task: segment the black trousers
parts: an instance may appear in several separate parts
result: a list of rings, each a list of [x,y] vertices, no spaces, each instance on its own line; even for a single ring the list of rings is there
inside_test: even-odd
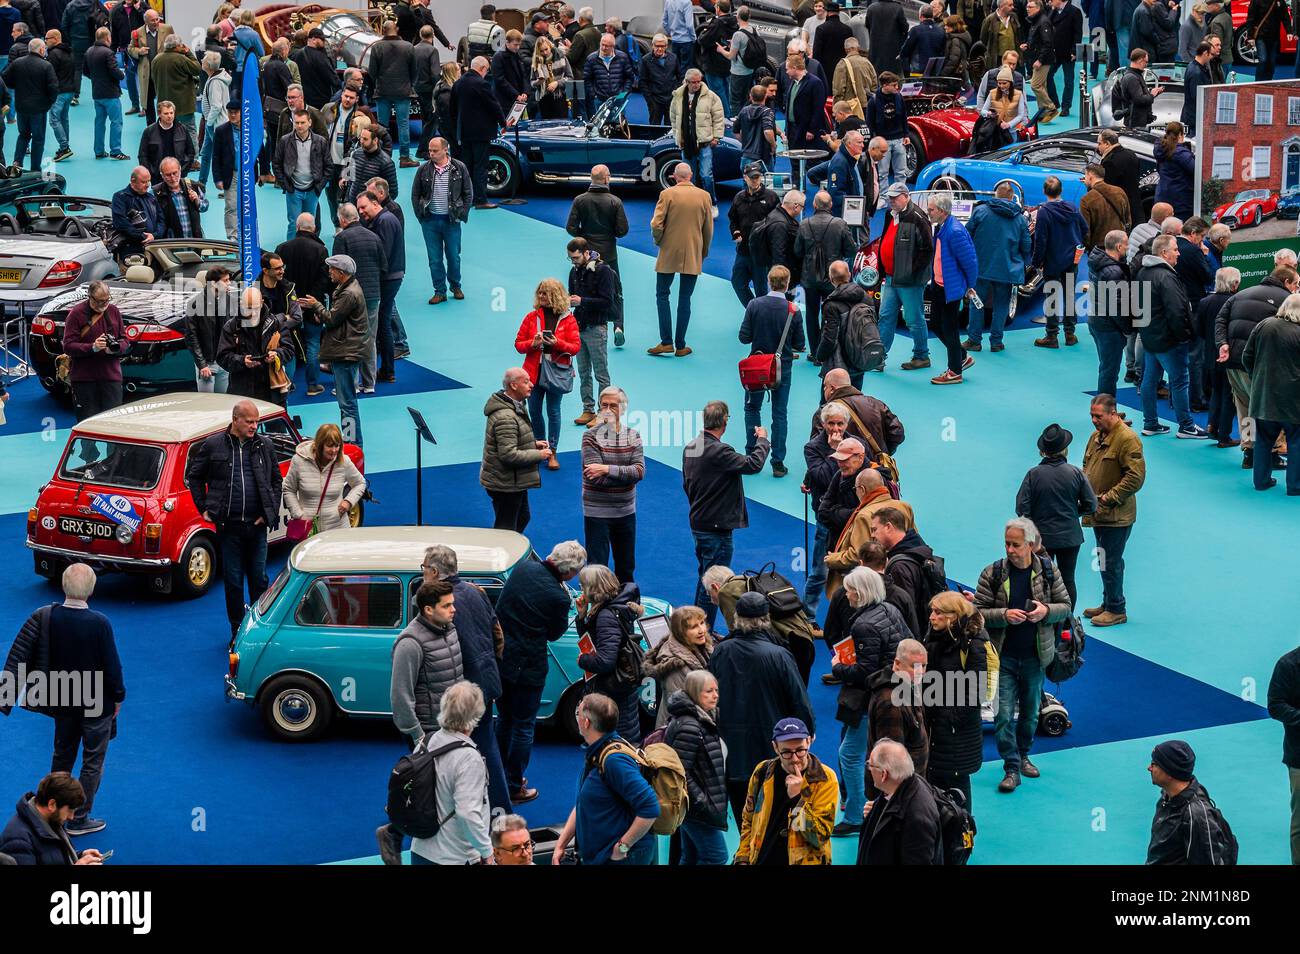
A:
[[[744,807],[747,796],[749,781],[748,777],[740,780],[726,779],[725,785],[728,801],[735,818],[736,830],[740,831]]]
[[[965,353],[960,344],[963,319],[962,298],[951,302],[945,302],[943,286],[931,286],[935,291],[931,297],[932,307],[932,324],[937,336],[946,348],[948,370],[953,374],[960,376],[965,358]]]
[[[461,158],[470,171],[473,191],[473,199],[476,204],[490,201],[487,191],[487,168],[490,142],[470,142],[466,141],[460,144]]]
[[[821,336],[821,323],[820,319],[821,305],[825,293],[821,284],[804,284],[805,298],[805,317],[806,339],[809,353],[815,356],[819,348]]]
[[[121,381],[86,381],[82,382],[71,382],[76,405],[77,422],[102,412],[120,406],[123,402],[123,386]]]
[[[795,638],[790,641],[790,650],[805,686],[809,683],[811,671],[816,655],[815,643],[810,640]]]
[[[329,209],[332,224],[337,228],[338,222],[337,214],[339,206],[347,200],[341,193],[339,182],[342,166],[330,163],[327,167],[325,194]],[[320,210],[320,203],[318,203],[317,211],[318,227],[317,234],[320,234],[319,224]]]
[[[589,564],[608,565],[612,549],[614,571],[620,583],[633,582],[635,567],[636,517],[635,513],[621,517],[611,518],[584,517],[585,541]]]
[[[1075,546],[1064,548],[1047,548],[1053,560],[1069,595],[1071,611],[1077,602],[1076,578],[1076,569],[1080,546]]]
[[[522,533],[527,526],[531,518],[527,491],[508,492],[488,491],[493,504],[495,517],[493,527]]]
[[[660,100],[646,96],[645,98],[649,114],[648,122],[652,125],[663,125],[668,124],[671,98]]]
[[[415,153],[419,157],[427,157],[427,147],[429,142],[434,136],[436,132],[436,126],[434,119],[433,95],[431,89],[427,93],[416,91],[421,113],[421,131]]]

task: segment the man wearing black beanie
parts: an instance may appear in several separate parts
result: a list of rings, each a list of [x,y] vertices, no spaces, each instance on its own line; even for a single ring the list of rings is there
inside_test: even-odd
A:
[[[1194,776],[1195,754],[1186,741],[1170,740],[1158,744],[1153,750],[1148,769],[1152,782],[1163,791],[1155,810],[1146,861],[1147,865],[1235,865],[1237,861],[1237,842],[1227,822],[1207,792]]]

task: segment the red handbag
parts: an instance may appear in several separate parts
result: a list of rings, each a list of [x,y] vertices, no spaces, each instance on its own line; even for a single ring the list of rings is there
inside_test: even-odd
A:
[[[286,526],[286,541],[295,544],[304,540],[315,533],[316,522],[319,516],[332,474],[337,462],[337,458],[330,466],[323,483],[322,490],[315,515],[311,519],[306,517],[290,519]],[[341,447],[339,453],[343,452]]]
[[[781,386],[781,356],[791,325],[797,310],[794,302],[788,302],[788,316],[775,354],[755,353],[739,361],[739,372],[741,384],[744,390],[749,391],[775,390]]]

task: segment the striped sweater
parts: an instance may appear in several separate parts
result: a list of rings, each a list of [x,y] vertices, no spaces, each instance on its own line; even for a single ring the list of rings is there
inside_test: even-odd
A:
[[[606,423],[585,431],[582,442],[582,461],[584,468],[582,495],[584,516],[605,519],[624,517],[636,513],[636,484],[645,476],[644,455],[642,441],[637,431],[625,427],[617,432]],[[592,478],[585,475],[585,469],[588,464],[609,464],[609,474]]]

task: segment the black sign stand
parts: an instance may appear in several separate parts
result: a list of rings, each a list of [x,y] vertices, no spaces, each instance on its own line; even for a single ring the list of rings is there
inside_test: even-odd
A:
[[[437,443],[421,413],[409,405],[407,409],[414,423],[416,439],[416,483],[417,505],[417,526],[422,526],[422,505],[423,501],[422,482],[422,442],[427,441],[435,447]]]

